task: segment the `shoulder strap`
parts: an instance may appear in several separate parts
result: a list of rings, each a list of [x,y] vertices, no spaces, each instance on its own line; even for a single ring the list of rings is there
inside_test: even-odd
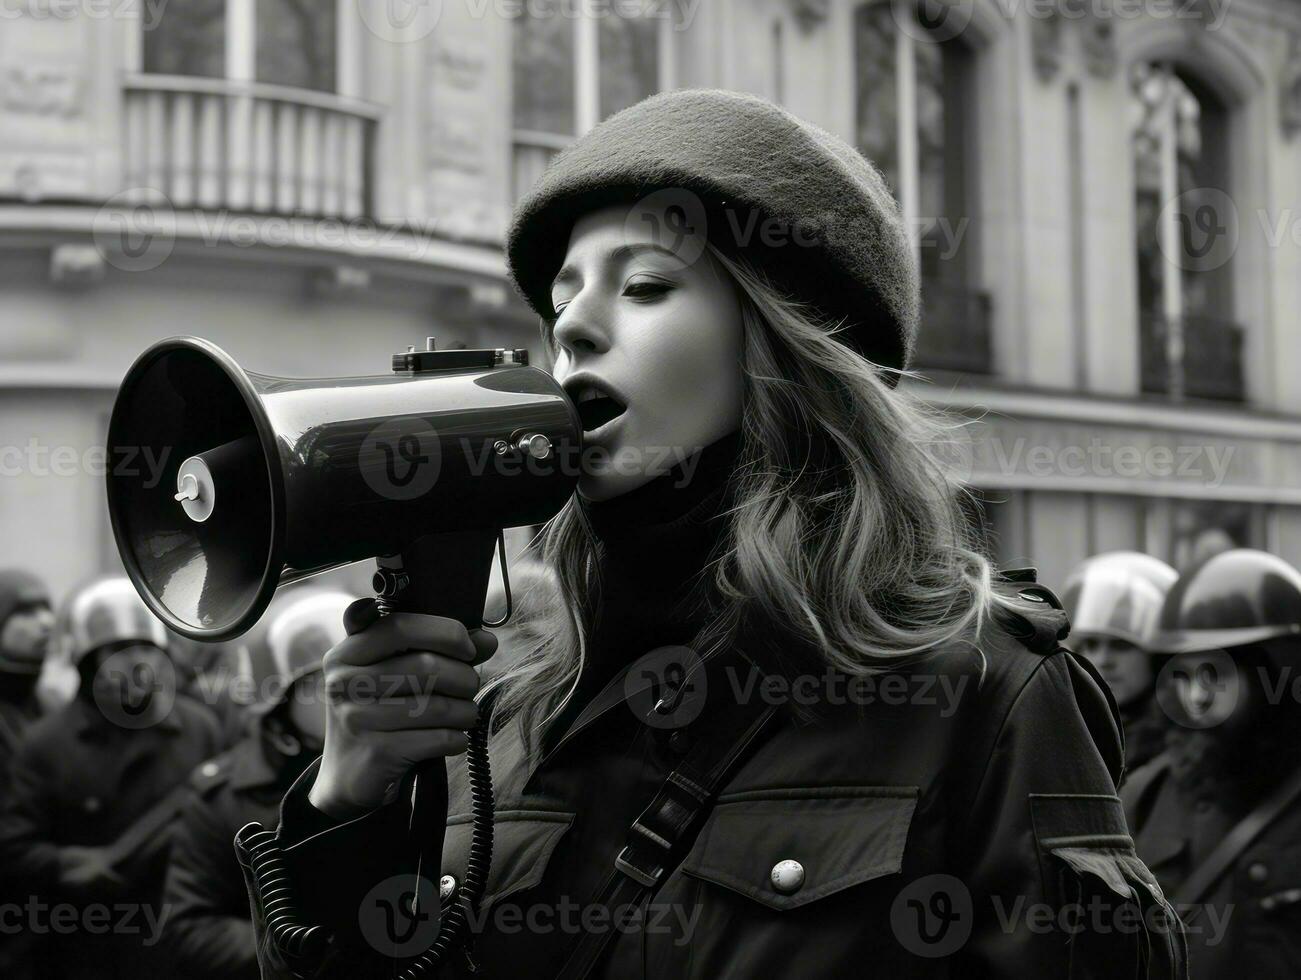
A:
[[[1295,801],[1301,797],[1301,770],[1297,770],[1233,828],[1186,880],[1173,897],[1171,902],[1177,907],[1198,904],[1210,889],[1232,866],[1241,853]]]
[[[701,738],[662,783],[652,801],[630,827],[625,843],[593,904],[611,911],[627,904],[638,905],[676,864],[691,841],[700,816],[711,806],[714,797],[747,749],[754,745],[777,711],[774,706],[761,704],[729,704],[719,714],[718,722],[706,737]],[[616,930],[582,933],[575,942],[556,980],[584,980],[593,970]]]

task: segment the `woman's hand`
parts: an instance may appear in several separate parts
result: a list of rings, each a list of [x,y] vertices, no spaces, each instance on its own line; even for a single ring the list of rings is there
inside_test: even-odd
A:
[[[393,800],[404,775],[424,761],[464,753],[468,742],[465,732],[477,722],[477,707],[473,700],[481,684],[473,665],[486,659],[497,649],[496,637],[482,630],[471,632],[451,618],[398,612],[380,618],[374,599],[361,599],[346,609],[344,620],[349,635],[323,658],[326,696],[326,732],[321,766],[309,795],[313,807],[338,820],[350,819]]]

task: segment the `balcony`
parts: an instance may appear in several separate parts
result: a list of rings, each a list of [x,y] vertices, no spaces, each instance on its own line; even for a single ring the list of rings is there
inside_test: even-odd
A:
[[[378,110],[369,105],[331,95],[286,87],[185,76],[133,75],[126,80],[124,94],[124,175],[126,188],[149,188],[165,195],[172,206],[298,215],[304,217],[350,219],[373,214],[372,158]]]
[[[991,303],[988,293],[924,278],[921,289],[922,302],[921,325],[914,354],[913,366],[922,370],[940,370],[989,375],[993,370],[993,356],[991,339]]]
[[[1186,316],[1173,320],[1160,313],[1150,311],[1140,314],[1140,351],[1143,392],[1175,397],[1237,402],[1245,401],[1246,396],[1243,363],[1243,328],[1234,322],[1203,316]]]

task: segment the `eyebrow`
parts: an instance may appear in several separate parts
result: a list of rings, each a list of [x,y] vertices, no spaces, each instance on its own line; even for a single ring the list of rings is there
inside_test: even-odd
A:
[[[646,252],[655,252],[671,258],[685,266],[685,262],[673,251],[655,243],[649,242],[623,243],[609,252],[609,258],[618,261],[623,261]],[[571,265],[565,265],[557,272],[552,282],[552,289],[556,286],[572,280],[578,277],[578,270]]]

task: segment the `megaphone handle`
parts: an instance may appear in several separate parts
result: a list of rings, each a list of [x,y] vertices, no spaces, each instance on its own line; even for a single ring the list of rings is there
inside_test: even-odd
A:
[[[376,583],[381,605],[387,609],[455,618],[469,629],[480,628],[490,579],[492,562],[500,530],[478,530],[429,535],[415,540],[398,555],[377,559]],[[448,805],[448,783],[446,763],[436,759],[415,769],[409,835],[417,856],[414,895],[421,896],[420,879],[431,868],[437,886],[438,882]],[[425,914],[437,916],[437,906]]]

